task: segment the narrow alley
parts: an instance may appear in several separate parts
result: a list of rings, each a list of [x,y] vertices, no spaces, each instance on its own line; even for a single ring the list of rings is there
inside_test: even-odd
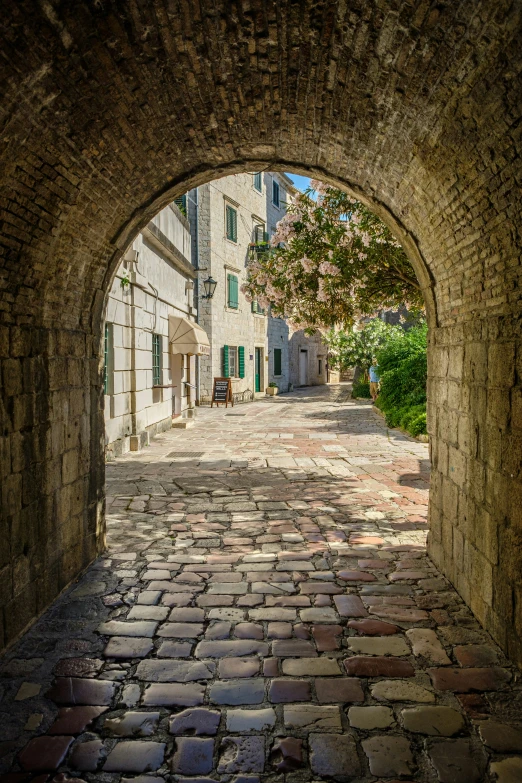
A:
[[[429,475],[428,446],[390,429],[369,403],[350,400],[348,385],[310,388],[242,406],[199,409],[195,428],[162,433],[146,450],[121,457],[107,466],[108,549],[75,585],[68,589],[0,662],[2,764],[8,783],[79,778],[87,781],[161,783],[164,779],[256,783],[289,773],[288,781],[395,779],[447,783],[522,780],[522,732],[514,726],[522,707],[519,671],[508,662],[453,589],[425,556]]]

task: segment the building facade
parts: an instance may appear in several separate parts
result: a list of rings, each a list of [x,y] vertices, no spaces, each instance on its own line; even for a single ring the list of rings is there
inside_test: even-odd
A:
[[[194,284],[196,273],[191,261],[191,240],[189,222],[174,203],[161,211],[136,238],[126,253],[113,282],[106,307],[105,322],[105,420],[107,457],[138,450],[149,442],[150,437],[178,423],[182,424],[195,403],[196,391],[195,354],[208,350],[206,338],[196,323],[196,309],[194,305]]]
[[[280,334],[287,334],[288,329],[284,321],[273,319],[255,303],[249,303],[240,289],[247,281],[249,260],[253,252],[252,245],[259,247],[266,243],[285,213],[288,200],[296,191],[291,181],[285,174],[263,172],[230,176],[214,181],[188,193],[185,204],[192,229],[193,254],[197,261],[198,289],[198,322],[208,335],[211,355],[200,357],[198,376],[199,399],[202,404],[211,400],[214,377],[231,377],[234,396],[238,399],[249,399],[264,396],[269,382],[281,379],[283,392],[288,390],[288,349],[279,355]],[[210,275],[217,283],[212,299],[202,299],[203,281]]]

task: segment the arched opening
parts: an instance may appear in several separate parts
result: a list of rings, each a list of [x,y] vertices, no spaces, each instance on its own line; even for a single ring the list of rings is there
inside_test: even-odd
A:
[[[159,210],[188,188],[227,174],[257,168],[306,173],[345,188],[369,204],[387,222],[406,249],[425,291],[430,323],[430,424],[433,473],[430,513],[430,555],[510,658],[522,662],[520,604],[520,471],[521,437],[519,170],[520,18],[516,3],[431,6],[418,3],[383,9],[379,4],[281,4],[269,10],[258,0],[247,5],[203,1],[168,9],[160,2],[122,8],[122,4],[7,4],[2,20],[6,54],[0,70],[7,90],[2,104],[1,347],[2,548],[1,644],[14,640],[104,548],[102,383],[100,370],[101,324],[106,294],[124,250]]]

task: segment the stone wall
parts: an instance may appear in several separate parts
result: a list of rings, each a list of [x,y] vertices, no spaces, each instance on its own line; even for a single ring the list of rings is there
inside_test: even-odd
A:
[[[517,661],[522,661],[522,497],[521,472],[522,416],[522,349],[520,324],[501,316],[464,325],[433,330],[431,335],[429,412],[432,447],[432,489],[430,501],[430,553],[436,563],[450,579],[482,624],[489,629],[502,647]]]
[[[102,319],[106,298],[120,259],[137,234],[172,198],[225,174],[263,170],[294,171],[334,182],[368,203],[389,225],[411,258],[426,298],[430,328],[430,430],[435,469],[431,503],[431,553],[505,649],[522,665],[520,535],[520,429],[521,199],[520,95],[522,88],[522,47],[519,3],[476,0],[433,5],[420,0],[355,3],[239,3],[181,0],[171,14],[159,0],[140,4],[78,2],[55,4],[5,0],[0,25],[3,47],[0,75],[4,89],[0,112],[0,219],[1,495],[0,640],[9,643],[104,546],[103,477]]]
[[[290,382],[290,362],[289,327],[285,320],[281,318],[275,318],[269,315],[267,326],[268,350],[269,359],[268,368],[268,383],[273,382],[277,384],[279,391],[283,393],[288,391]],[[281,350],[281,374],[275,375],[274,354],[275,348]]]
[[[286,191],[291,185],[283,174],[263,172],[261,193],[254,188],[253,174],[249,173],[221,178],[198,189],[199,216],[198,235],[200,258],[200,269],[198,277],[198,290],[203,294],[203,281],[210,273],[217,283],[213,298],[208,302],[199,298],[199,322],[209,336],[212,350],[209,359],[201,358],[199,368],[199,385],[201,402],[208,402],[212,395],[213,379],[223,375],[223,349],[225,345],[232,348],[243,347],[245,355],[245,373],[243,378],[232,377],[233,394],[248,392],[255,395],[255,349],[262,350],[259,396],[264,396],[269,380],[269,347],[267,335],[267,314],[252,313],[251,304],[239,289],[239,306],[235,308],[228,307],[227,286],[227,274],[237,275],[240,288],[248,279],[249,245],[254,239],[254,226],[261,226],[265,232],[270,233],[269,225],[274,227],[285,211],[284,202]],[[226,204],[237,210],[237,241],[233,242],[226,238],[225,223]],[[281,204],[279,208],[272,203],[272,181],[275,177],[280,184]],[[193,236],[196,230],[194,205],[196,198],[193,194],[189,204]]]

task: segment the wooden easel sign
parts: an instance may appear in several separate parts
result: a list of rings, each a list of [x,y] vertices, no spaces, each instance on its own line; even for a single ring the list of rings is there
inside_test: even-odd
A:
[[[232,390],[232,383],[230,378],[215,377],[214,382],[211,406],[212,408],[214,403],[218,405],[223,402],[227,408],[230,401],[232,408],[234,404]]]

